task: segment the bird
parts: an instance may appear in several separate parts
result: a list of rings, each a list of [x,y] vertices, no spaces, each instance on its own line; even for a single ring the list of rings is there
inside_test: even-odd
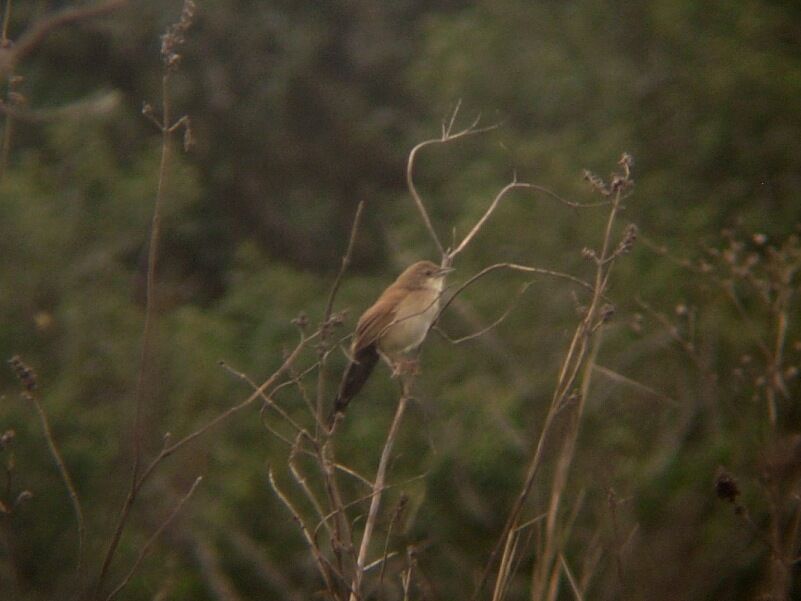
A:
[[[421,345],[439,313],[440,301],[446,275],[454,270],[450,267],[441,267],[430,261],[424,260],[410,265],[397,278],[362,315],[357,323],[350,350],[350,361],[344,373],[328,423],[332,426],[338,414],[342,414],[351,400],[361,389],[373,370],[379,358],[383,358],[396,374],[402,361]]]

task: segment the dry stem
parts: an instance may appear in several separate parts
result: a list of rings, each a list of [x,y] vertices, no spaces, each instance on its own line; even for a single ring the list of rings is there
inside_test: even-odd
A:
[[[363,576],[365,569],[367,552],[371,541],[382,497],[382,492],[385,486],[386,473],[393,447],[396,440],[409,397],[409,389],[410,381],[406,378],[403,384],[404,389],[401,396],[382,451],[373,488],[373,493],[358,554],[353,582],[351,587],[352,591],[349,601],[355,601],[361,598]]]
[[[15,65],[38,47],[50,33],[61,27],[110,13],[128,4],[129,0],[106,0],[108,1],[92,5],[64,9],[61,11],[46,17],[35,23],[22,35],[18,39],[14,45],[8,48],[0,49],[0,77],[4,76],[13,69]]]
[[[611,244],[612,228],[617,215],[624,190],[620,188],[614,194],[602,241],[602,249],[596,262],[596,272],[592,297],[584,316],[577,326],[561,367],[552,399],[537,443],[528,467],[522,488],[514,502],[499,540],[489,559],[472,598],[477,598],[501,548],[502,552],[492,597],[493,601],[501,601],[505,598],[513,572],[513,563],[518,551],[518,525],[525,505],[542,462],[543,453],[556,415],[576,382],[580,371],[585,364],[591,345],[593,334],[598,328],[596,322],[614,261],[606,260],[612,255]],[[563,449],[560,460],[561,467],[554,485],[549,513],[549,523],[554,524],[573,451],[574,444],[584,400],[580,399],[574,418],[573,432]],[[540,587],[540,592],[552,598],[556,590],[552,576],[551,559],[556,548],[554,525],[550,525],[546,530],[546,548],[548,556],[535,581],[535,587]],[[626,171],[624,180],[628,183],[628,165],[622,162]],[[585,370],[585,388],[591,371]],[[552,569],[559,569],[557,564]]]
[[[54,440],[47,416],[36,394],[32,392],[27,392],[23,395],[33,403],[39,417],[49,449],[67,489],[76,518],[78,530],[78,548],[77,569],[79,584],[83,573],[83,558],[85,535],[85,522],[79,497],[66,465]]]
[[[139,566],[153,545],[167,527],[178,514],[194,492],[196,488],[202,480],[202,477],[197,477],[189,490],[179,502],[170,514],[145,543],[142,547],[138,556],[130,570],[116,588],[107,596],[106,601],[110,601],[120,592],[125,588],[137,570]]]

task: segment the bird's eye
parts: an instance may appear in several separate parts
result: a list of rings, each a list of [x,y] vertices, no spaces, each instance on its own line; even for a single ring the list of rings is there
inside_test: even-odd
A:
[[[428,269],[426,269],[424,273],[428,276],[432,275],[432,270]]]

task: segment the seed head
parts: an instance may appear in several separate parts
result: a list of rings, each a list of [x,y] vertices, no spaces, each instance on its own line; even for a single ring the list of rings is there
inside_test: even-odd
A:
[[[715,481],[715,490],[718,498],[732,503],[736,503],[737,498],[740,494],[740,491],[736,481],[725,469],[719,468]]]

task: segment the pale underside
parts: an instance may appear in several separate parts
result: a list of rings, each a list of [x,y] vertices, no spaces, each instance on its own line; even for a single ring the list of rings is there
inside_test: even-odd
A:
[[[366,312],[357,327],[356,338],[353,349],[354,353],[376,341],[378,351],[387,362],[392,364],[403,356],[412,352],[420,346],[438,313],[443,280],[439,278],[434,286],[412,290],[399,290],[398,299],[383,299],[388,301],[396,300],[393,311],[380,310],[378,303]]]

